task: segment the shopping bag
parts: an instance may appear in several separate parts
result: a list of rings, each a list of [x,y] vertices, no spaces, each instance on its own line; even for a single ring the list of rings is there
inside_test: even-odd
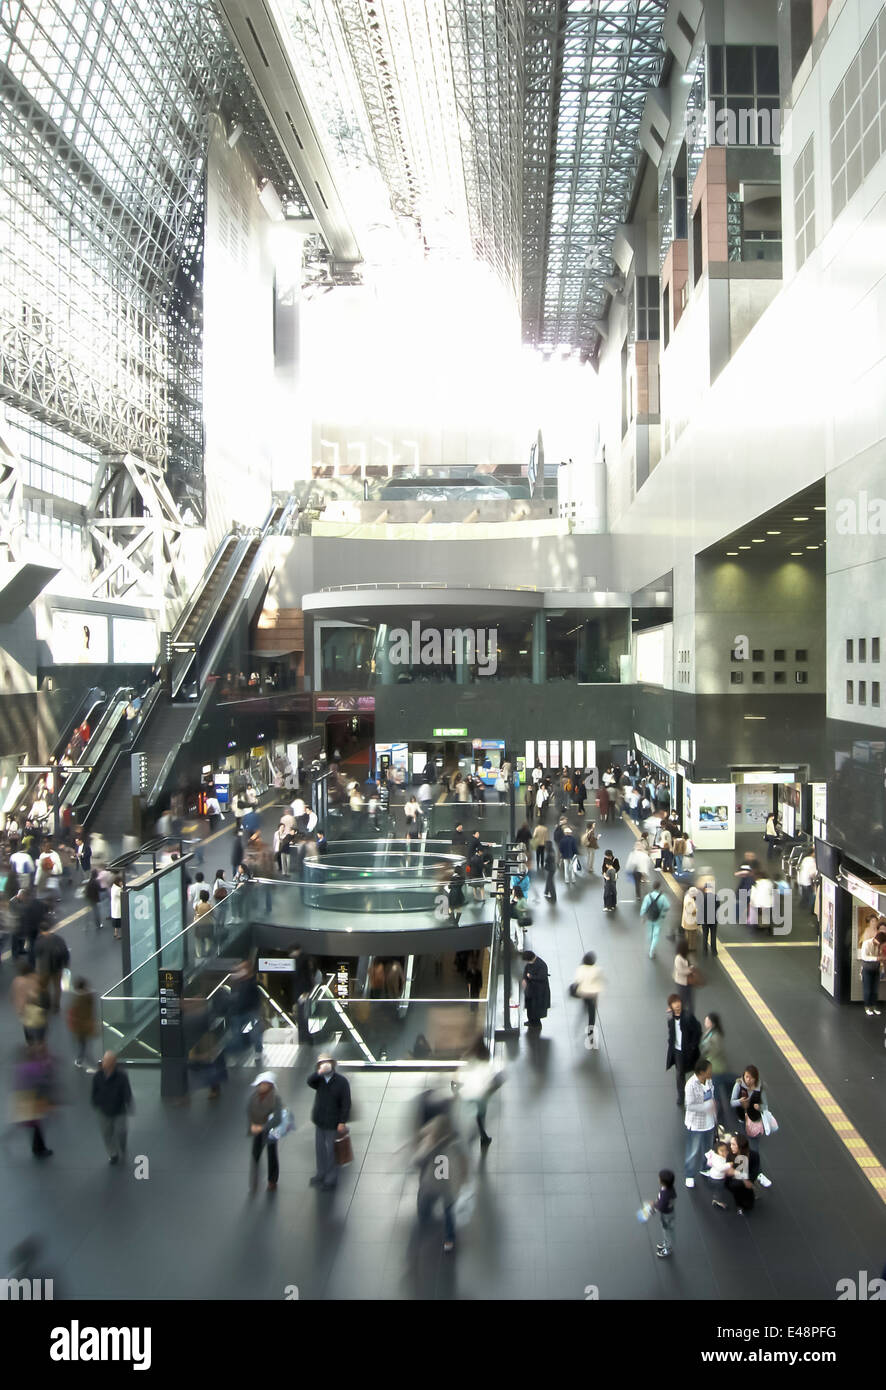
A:
[[[335,1162],[337,1166],[345,1166],[349,1164],[353,1161],[353,1151],[349,1131],[346,1130],[343,1134],[338,1135],[334,1144],[334,1152]]]
[[[296,1127],[294,1119],[289,1109],[284,1108],[281,1113],[280,1123],[268,1131],[268,1139],[273,1142],[278,1142],[294,1131]]]
[[[476,1205],[476,1190],[473,1184],[466,1183],[461,1189],[454,1205],[454,1219],[457,1228],[467,1226],[473,1218]]]
[[[779,1126],[775,1118],[767,1108],[761,1111],[763,1131],[768,1136],[778,1131]]]

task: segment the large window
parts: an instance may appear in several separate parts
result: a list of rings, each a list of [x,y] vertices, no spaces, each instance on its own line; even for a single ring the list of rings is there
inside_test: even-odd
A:
[[[814,176],[814,137],[810,137],[794,166],[794,218],[796,263],[798,269],[803,265],[815,246],[815,199]]]
[[[886,10],[881,9],[878,20],[871,28],[830,101],[832,214],[836,218],[878,161],[886,147]]]
[[[547,681],[571,681],[579,683],[614,683],[620,680],[620,659],[630,653],[630,613],[626,610],[608,610],[590,615],[580,610],[567,610],[553,613],[546,617],[547,661]]]
[[[636,337],[638,341],[654,341],[660,338],[659,281],[659,276],[636,276]]]
[[[720,144],[739,145],[777,145],[780,140],[778,53],[776,45],[716,45],[710,47],[708,53],[708,95],[714,109],[715,128],[708,132],[709,141]]]
[[[56,497],[83,505],[87,504],[101,458],[98,451],[14,408],[6,407],[6,416],[12,441],[22,460],[24,484]]]

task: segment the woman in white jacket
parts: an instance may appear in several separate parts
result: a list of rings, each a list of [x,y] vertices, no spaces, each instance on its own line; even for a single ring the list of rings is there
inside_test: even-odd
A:
[[[587,952],[584,957],[576,973],[571,992],[574,996],[585,1000],[588,1019],[587,1034],[590,1047],[596,1050],[600,1046],[596,1025],[596,1014],[598,998],[604,988],[604,975],[596,961],[595,952]]]
[[[489,1099],[504,1081],[504,1070],[496,1067],[481,1036],[470,1050],[456,1080],[451,1083],[452,1089],[469,1107],[473,1108],[480,1137],[481,1150],[485,1152],[493,1140],[484,1127]]]

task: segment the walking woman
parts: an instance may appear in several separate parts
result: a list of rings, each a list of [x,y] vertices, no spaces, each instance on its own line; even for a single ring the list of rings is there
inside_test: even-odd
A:
[[[542,871],[544,867],[545,848],[548,838],[548,830],[546,826],[543,822],[539,822],[532,833],[531,840],[531,846],[535,850],[537,870]]]
[[[252,1090],[247,1109],[247,1115],[251,1140],[250,1192],[257,1191],[259,1162],[263,1148],[267,1147],[267,1186],[269,1191],[276,1189],[279,1178],[278,1146],[276,1139],[270,1138],[270,1132],[281,1123],[283,1106],[276,1086],[276,1075],[272,1072],[266,1072],[259,1075],[252,1083]]]
[[[688,942],[685,936],[681,936],[677,942],[673,973],[674,984],[687,1012],[693,1013],[693,995],[690,980],[692,973],[692,967],[689,957],[689,949]]]
[[[759,1153],[759,1140],[764,1131],[762,1112],[769,1109],[766,1094],[760,1081],[759,1071],[756,1066],[748,1065],[741,1076],[735,1081],[730,1102],[739,1124],[749,1144],[751,1152],[755,1154]],[[761,1171],[757,1177],[763,1187],[771,1186],[771,1182]]]
[[[719,1014],[712,1012],[705,1016],[702,1036],[700,1044],[700,1055],[710,1061],[712,1069],[712,1076],[717,1104],[719,1122],[727,1128],[732,1118],[731,1105],[732,1075],[727,1066],[725,1055],[725,1038]]]
[[[588,824],[582,838],[581,842],[587,853],[587,869],[589,874],[593,874],[596,853],[599,847],[599,843],[596,831],[596,823],[592,821]]]
[[[698,914],[698,889],[691,887],[685,892],[682,907],[681,930],[686,939],[690,958],[697,959],[699,925]]]
[[[596,1027],[597,1005],[598,998],[603,989],[604,981],[603,974],[596,962],[596,953],[589,952],[584,955],[582,962],[577,971],[571,992],[585,1002],[588,1020],[587,1031],[588,1045],[590,1049],[599,1050],[599,1040]]]

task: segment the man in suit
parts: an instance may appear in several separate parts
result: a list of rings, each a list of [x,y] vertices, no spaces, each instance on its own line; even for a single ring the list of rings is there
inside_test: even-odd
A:
[[[679,995],[673,993],[668,999],[668,1041],[666,1063],[666,1071],[674,1067],[676,1071],[677,1105],[682,1108],[684,1104],[684,1091],[687,1074],[691,1074],[699,1058],[701,1024],[684,1005]]]

